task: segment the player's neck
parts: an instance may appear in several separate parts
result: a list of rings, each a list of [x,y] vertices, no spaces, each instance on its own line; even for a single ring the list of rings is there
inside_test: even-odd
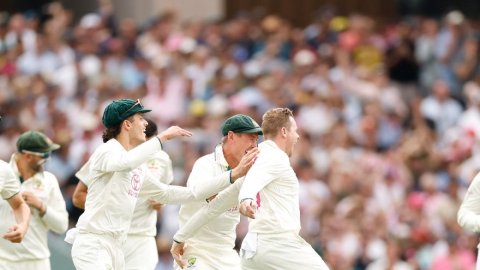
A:
[[[282,139],[282,137],[278,136],[277,137],[271,138],[269,139],[274,142],[275,142],[275,143],[280,149],[286,153],[287,153],[286,150],[286,140]]]
[[[131,143],[131,141],[127,133],[125,133],[121,132],[118,136],[117,134],[116,140],[128,151],[130,150],[134,147]]]

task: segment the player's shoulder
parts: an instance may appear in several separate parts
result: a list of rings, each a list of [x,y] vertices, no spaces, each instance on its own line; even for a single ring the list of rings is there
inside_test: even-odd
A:
[[[4,169],[8,168],[9,169],[11,168],[9,164],[9,163],[6,162],[2,160],[0,160],[0,169]]]
[[[215,154],[214,153],[210,153],[205,155],[197,159],[195,163],[200,164],[210,164],[215,162],[216,160]]]
[[[98,146],[93,153],[91,157],[91,159],[93,159],[101,157],[105,154],[112,152],[121,151],[123,148],[120,143],[116,140],[114,139],[110,139],[110,140]]]
[[[10,164],[2,160],[0,160],[0,173],[2,176],[3,179],[6,175],[10,176],[13,176],[14,174],[14,172]]]
[[[52,173],[48,171],[44,171],[43,174],[44,181],[50,183],[57,183],[58,185],[58,181],[55,175]]]
[[[160,161],[170,161],[171,163],[171,159],[169,155],[169,154],[162,150],[157,152],[153,155],[154,159],[156,159]]]
[[[289,158],[287,154],[282,150],[272,141],[264,141],[258,145],[259,151],[259,155],[258,159],[263,160],[268,160],[270,164],[271,163],[278,163],[276,162],[282,163],[286,162],[289,163]]]

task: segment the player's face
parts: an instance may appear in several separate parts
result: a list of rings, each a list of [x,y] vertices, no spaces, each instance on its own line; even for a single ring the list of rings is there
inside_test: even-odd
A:
[[[142,114],[138,113],[134,115],[132,121],[130,121],[131,126],[129,131],[130,139],[134,145],[137,145],[146,141],[145,129],[148,124],[148,123],[144,118]]]
[[[236,138],[236,142],[239,155],[243,156],[247,151],[258,146],[257,145],[259,135],[254,133],[253,134],[249,133],[237,133],[235,134]]]
[[[295,146],[299,139],[299,135],[297,132],[297,125],[295,120],[291,117],[290,118],[290,127],[291,128],[287,129],[286,148],[285,150],[288,156],[291,157],[293,153]]]
[[[37,155],[29,154],[25,154],[25,155],[27,159],[28,166],[32,171],[36,172],[40,172],[44,170],[44,164],[46,163],[47,159]]]

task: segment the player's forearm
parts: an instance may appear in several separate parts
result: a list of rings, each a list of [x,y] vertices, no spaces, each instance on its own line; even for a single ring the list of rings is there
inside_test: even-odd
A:
[[[57,233],[61,234],[65,232],[68,228],[68,213],[65,208],[61,209],[60,210],[61,207],[56,206],[52,205],[48,205],[45,213],[41,219],[45,224],[48,228]],[[63,206],[65,206],[64,204],[63,202]]]
[[[242,183],[243,182],[238,182],[223,191],[218,194],[209,204],[204,206],[191,217],[177,232],[174,237],[175,241],[184,242],[195,235],[200,229],[204,226],[229,209],[237,206],[236,198],[237,198],[239,189]]]
[[[241,203],[243,200],[248,199],[252,199],[256,198],[257,193],[264,187],[263,185],[259,185],[259,183],[254,181],[256,180],[254,179],[246,179],[246,180],[243,185],[239,192],[238,199],[238,203]]]
[[[159,202],[163,204],[181,204],[186,203],[195,199],[195,198],[190,188],[185,187],[181,186],[170,185],[166,185],[162,183],[157,183],[152,186],[153,188],[146,189],[143,193],[149,197],[153,200]]]
[[[230,170],[216,176],[212,176],[208,174],[195,176],[201,179],[206,179],[203,181],[190,181],[196,183],[190,186],[196,201],[197,200],[204,200],[220,192],[231,185],[230,180]]]
[[[152,155],[161,150],[162,148],[161,144],[158,139],[154,138],[143,143],[138,146],[127,152],[120,153],[119,155],[113,155],[105,156],[110,153],[105,153],[100,162],[97,161],[93,163],[94,169],[99,170],[105,172],[110,172],[130,170],[134,169],[138,167],[143,163],[150,159]]]
[[[457,220],[460,226],[465,229],[471,231],[476,232],[480,232],[480,215],[476,214],[473,212],[466,209],[463,209],[461,207],[458,213]]]
[[[12,207],[13,212],[15,217],[16,223],[20,226],[24,227],[26,229],[28,226],[31,214],[30,209],[26,203],[23,202],[14,207]]]

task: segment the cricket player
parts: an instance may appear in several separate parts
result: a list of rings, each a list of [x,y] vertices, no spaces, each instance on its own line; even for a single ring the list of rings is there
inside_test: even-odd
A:
[[[262,129],[251,117],[241,114],[237,114],[224,121],[221,130],[223,136],[222,143],[216,146],[214,152],[199,158],[195,163],[186,185],[196,191],[203,187],[212,187],[219,186],[223,189],[230,186],[230,181],[240,181],[254,162],[258,152],[256,147],[259,135],[262,135]],[[215,217],[209,225],[202,228],[197,234],[186,241],[186,248],[184,252],[184,256],[190,267],[198,269],[211,269],[232,270],[240,269],[240,259],[234,248],[236,236],[235,229],[240,220],[240,215],[236,203],[230,208],[225,209]],[[208,205],[209,199],[214,201],[217,199],[204,197],[196,192],[196,200],[181,205],[179,214],[180,228],[198,211],[204,206]],[[174,266],[177,270],[185,265],[181,263]],[[236,201],[238,194],[233,198]]]
[[[300,217],[298,191],[298,180],[290,164],[289,159],[299,138],[296,123],[290,110],[286,108],[275,108],[266,112],[263,117],[262,128],[265,141],[259,144],[259,155],[243,180],[238,182],[221,192],[210,205],[203,208],[173,237],[175,241],[171,250],[176,261],[189,267],[188,261],[183,250],[186,246],[184,242],[200,231],[199,227],[209,224],[210,220],[227,208],[235,204],[240,204],[240,213],[251,218],[249,226],[249,231],[243,241],[240,253],[242,269],[256,269],[260,270],[279,269],[316,269],[325,270],[329,268],[311,246],[299,236],[300,226]],[[233,202],[232,196],[239,194],[237,202]]]
[[[145,185],[141,189],[133,214],[133,216],[126,242],[123,248],[124,252],[126,269],[129,270],[139,269],[150,270],[154,270],[158,262],[158,253],[155,239],[156,235],[156,230],[157,212],[160,208],[162,204],[144,195],[142,190],[149,187]],[[147,167],[153,179],[168,185],[173,181],[173,173],[172,162],[167,153],[163,151],[158,151],[151,159],[147,161]],[[85,164],[76,175],[80,180],[75,190],[73,197],[73,202],[76,207],[83,209],[85,202],[89,184],[88,169],[89,164]],[[158,134],[157,125],[150,119],[146,119],[148,123],[145,133],[148,140]]]
[[[461,205],[458,212],[457,219],[459,225],[463,228],[477,233],[480,232],[480,173],[478,173],[473,179],[469,187]],[[480,270],[480,249],[477,255],[476,270]],[[480,243],[478,247],[476,248],[480,247]]]
[[[191,136],[191,132],[175,126],[169,128],[146,142],[145,131],[147,123],[142,114],[150,111],[141,105],[140,100],[121,99],[111,102],[103,112],[102,122],[106,128],[103,135],[104,144],[97,148],[89,160],[88,176],[91,181],[88,185],[88,192],[85,205],[85,211],[81,216],[77,224],[78,234],[73,242],[72,256],[75,267],[80,270],[103,269],[109,269],[122,270],[126,268],[122,248],[125,242],[132,218],[137,199],[144,180],[148,175],[148,169],[141,165],[162,149],[162,144],[171,139],[181,136]],[[157,195],[166,201],[189,199],[192,193],[184,188],[164,185],[159,187],[160,191],[150,195]]]
[[[0,203],[0,217],[3,217],[3,214],[8,212],[9,214],[13,213],[15,220],[7,229],[5,234],[2,233],[2,238],[7,241],[14,243],[18,243],[22,241],[28,229],[30,217],[30,209],[23,199],[20,194],[20,185],[18,180],[8,163],[0,160],[0,197],[10,205],[8,207],[2,200]],[[0,261],[0,270],[5,269],[4,262]],[[1,225],[6,226],[10,223],[3,221]],[[0,115],[0,122],[2,118]]]
[[[11,168],[15,175],[16,180],[21,186],[21,195],[26,203],[31,209],[31,215],[29,229],[23,241],[17,245],[4,240],[0,240],[0,260],[6,269],[15,270],[23,270],[27,269],[32,270],[46,270],[51,269],[50,262],[50,252],[48,247],[47,238],[48,231],[51,230],[59,234],[64,233],[68,227],[68,215],[64,199],[60,190],[58,182],[55,176],[51,173],[44,170],[44,165],[53,150],[57,150],[60,146],[52,142],[47,136],[40,132],[36,131],[29,131],[22,134],[17,141],[17,152],[13,154],[10,163]],[[6,230],[6,224],[10,224],[15,221],[15,216],[10,213],[2,211],[1,215],[0,230]],[[6,207],[0,207],[2,210]]]
[[[13,243],[19,243],[23,240],[29,226],[30,214],[30,209],[23,199],[20,194],[20,187],[18,179],[14,174],[9,164],[1,160],[0,161],[0,195],[3,200],[0,203],[0,217],[4,217],[7,213],[10,215],[14,214],[14,222],[8,223],[9,222],[2,218],[1,227],[7,226],[2,232],[2,238],[0,241],[9,241]],[[0,270],[8,269],[5,261],[0,260]]]

